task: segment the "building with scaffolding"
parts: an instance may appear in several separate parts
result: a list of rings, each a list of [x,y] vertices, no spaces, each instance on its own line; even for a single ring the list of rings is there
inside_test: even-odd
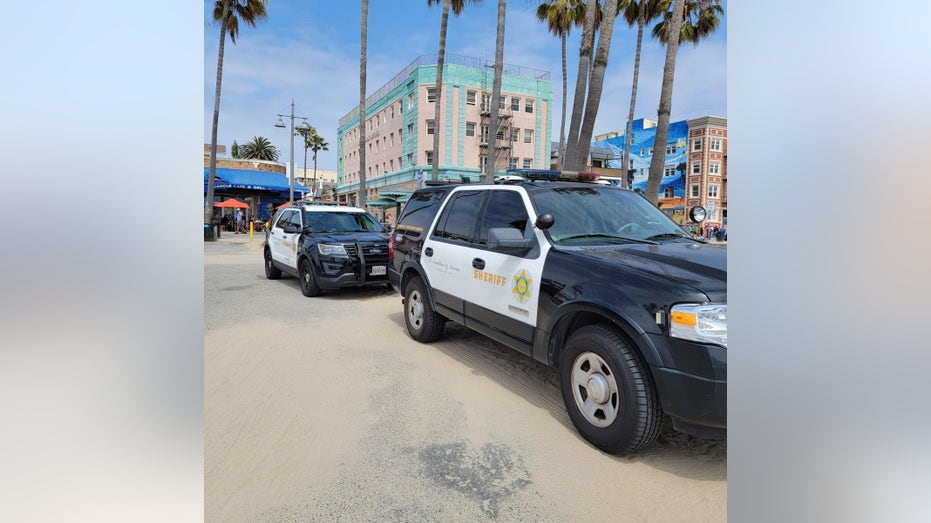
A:
[[[436,90],[436,55],[420,56],[367,99],[364,131],[360,125],[358,106],[340,119],[337,134],[337,198],[342,202],[360,205],[354,198],[359,188],[359,149],[360,131],[365,133],[366,161],[366,204],[394,208],[399,194],[416,189],[423,181],[431,179],[433,161],[438,163],[438,180],[449,179],[479,181],[486,162],[492,161],[496,172],[503,172],[509,168],[549,168],[551,148],[551,120],[553,88],[549,72],[504,63],[500,100],[492,102],[493,60],[446,54],[443,67],[443,87],[438,101]],[[498,129],[493,134],[489,127],[492,110],[499,114]],[[435,122],[435,103],[441,103],[441,122]],[[440,133],[439,151],[433,150],[434,133]],[[382,203],[381,193],[395,195]]]

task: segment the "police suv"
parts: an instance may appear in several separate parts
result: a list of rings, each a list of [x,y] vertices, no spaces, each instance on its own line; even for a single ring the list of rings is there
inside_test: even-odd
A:
[[[318,296],[325,290],[372,285],[388,285],[386,270],[388,252],[387,233],[372,215],[359,208],[335,205],[294,202],[295,204],[281,209],[275,214],[267,231],[264,248],[265,274],[268,279],[279,279],[283,272],[299,278],[304,296]]]
[[[676,430],[711,439],[726,438],[726,382],[727,324],[726,248],[696,240],[636,192],[594,183],[560,181],[566,174],[556,172],[550,180],[530,179],[512,184],[457,184],[428,186],[413,192],[389,241],[389,280],[401,294],[407,331],[417,341],[429,342],[440,338],[449,319],[560,370],[562,396],[570,418],[583,437],[604,451],[624,455],[644,448],[656,438],[663,415],[669,415]],[[702,220],[700,207],[694,209],[693,219]]]

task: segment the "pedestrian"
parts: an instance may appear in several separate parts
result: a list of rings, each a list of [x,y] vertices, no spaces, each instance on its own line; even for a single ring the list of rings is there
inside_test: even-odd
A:
[[[236,233],[242,233],[244,229],[243,216],[242,209],[237,209],[236,214]]]

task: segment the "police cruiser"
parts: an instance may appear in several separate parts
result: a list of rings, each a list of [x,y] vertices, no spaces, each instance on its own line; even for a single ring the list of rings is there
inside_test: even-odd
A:
[[[320,295],[323,291],[351,287],[388,284],[386,270],[388,251],[387,233],[372,215],[360,208],[336,205],[296,202],[277,211],[266,234],[266,240],[263,250],[266,278],[277,279],[284,273],[300,278],[302,294],[309,297]]]
[[[429,342],[440,338],[449,319],[559,370],[563,400],[570,418],[582,436],[603,451],[618,454],[633,453],[651,444],[658,434],[663,416],[669,416],[676,430],[711,439],[726,437],[727,284],[726,248],[692,239],[689,234],[639,194],[625,189],[591,183],[564,181],[566,174],[555,170],[521,174],[525,180],[499,180],[497,184],[450,184],[429,186],[416,190],[406,204],[391,237],[388,273],[391,284],[401,295],[407,331],[416,341]],[[596,175],[574,172],[574,178],[596,182]],[[691,217],[700,221],[702,208],[694,208]]]

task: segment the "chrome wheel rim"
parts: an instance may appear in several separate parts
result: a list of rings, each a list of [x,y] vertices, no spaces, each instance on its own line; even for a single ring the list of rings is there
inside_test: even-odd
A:
[[[422,326],[424,317],[424,307],[420,293],[415,290],[409,294],[408,298],[407,309],[408,319],[410,324],[415,330],[419,330]]]
[[[593,352],[584,352],[575,359],[572,365],[570,382],[573,396],[579,411],[588,422],[597,427],[602,428],[609,426],[617,418],[619,410],[619,394],[616,378],[605,360]]]

